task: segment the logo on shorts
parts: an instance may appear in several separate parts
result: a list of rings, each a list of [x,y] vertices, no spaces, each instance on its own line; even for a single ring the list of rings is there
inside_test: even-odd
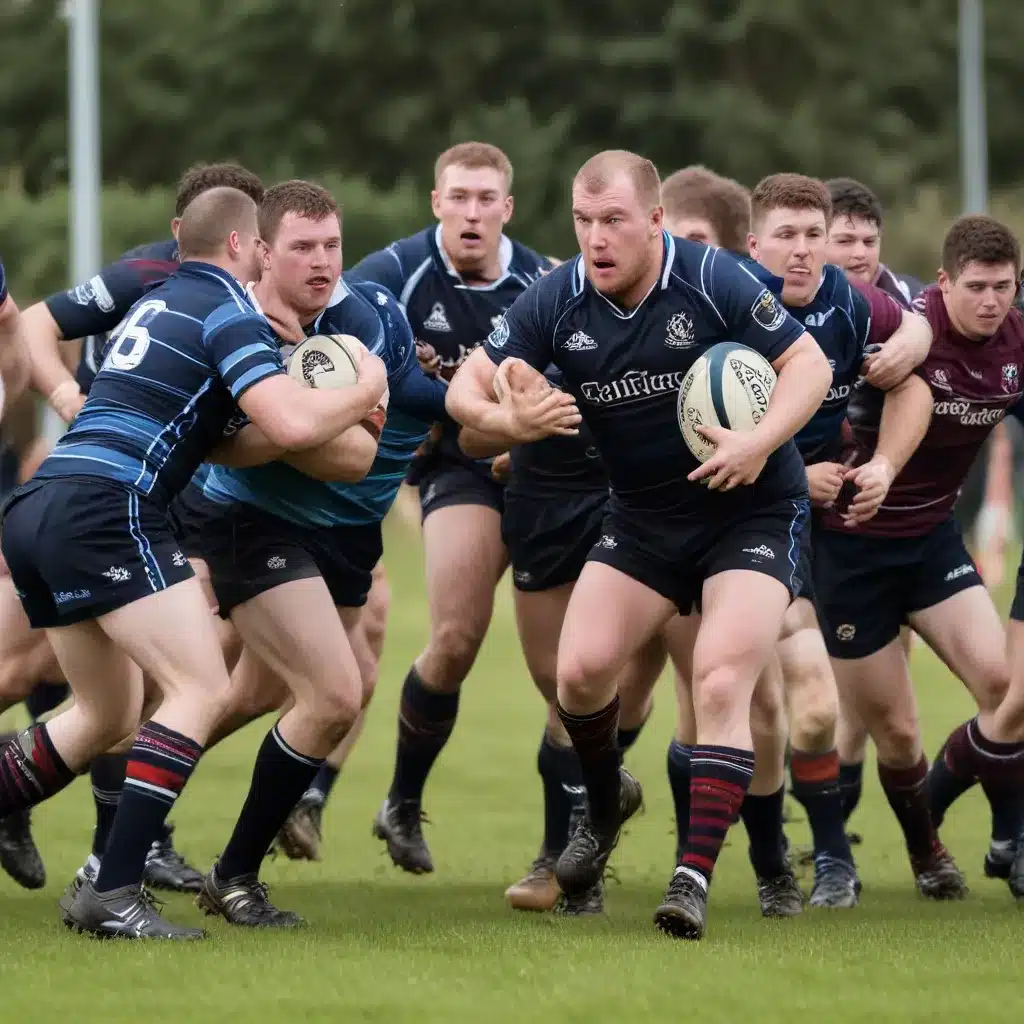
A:
[[[267,565],[268,569],[277,570],[286,568],[286,559],[279,556],[273,556],[267,560]]]
[[[743,553],[749,554],[754,556],[773,560],[776,556],[774,551],[770,548],[763,544],[756,547],[743,549]]]
[[[377,291],[375,294],[377,304],[381,306],[387,306],[387,297],[382,291]]]
[[[970,575],[976,572],[974,565],[969,563],[965,563],[951,570],[945,575],[944,580],[948,582]]]
[[[597,544],[598,547],[608,550],[614,550],[617,546],[617,540],[611,535],[606,534],[601,536]]]
[[[598,348],[596,341],[583,331],[577,331],[569,337],[561,347],[568,352],[575,352],[595,350]]]
[[[131,579],[131,572],[127,569],[123,567],[116,567],[112,566],[101,574],[115,583],[122,583]]]
[[[518,584],[525,585],[532,582],[532,575],[529,571],[523,570],[514,570],[514,581]]]
[[[71,591],[67,591],[57,592],[53,594],[55,604],[61,605],[75,601],[84,600],[90,598],[92,594],[91,590],[85,589],[78,589]],[[24,594],[16,590],[18,596],[23,598]]]
[[[1003,365],[1001,372],[1001,381],[1004,392],[1011,393],[1016,392],[1018,385],[1019,373],[1017,364],[1010,363]]]
[[[679,312],[672,315],[668,321],[665,342],[666,346],[673,349],[685,349],[690,347],[695,343],[694,326],[689,316],[683,312]]]
[[[188,561],[187,557],[180,551],[177,551],[172,554],[171,559],[173,565],[179,568],[184,567]]]
[[[751,314],[754,321],[765,330],[770,332],[778,329],[785,321],[787,317],[786,311],[768,289],[764,289],[755,301],[751,309]]]
[[[849,641],[853,640],[856,634],[856,626],[852,624],[840,624],[836,630],[836,636],[841,641]]]
[[[451,327],[442,303],[436,302],[433,306],[428,316],[423,322],[422,328],[439,332],[451,332]]]

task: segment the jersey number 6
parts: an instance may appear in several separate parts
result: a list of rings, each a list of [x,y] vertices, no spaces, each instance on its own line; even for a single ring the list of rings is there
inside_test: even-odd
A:
[[[145,356],[151,341],[150,334],[145,325],[166,308],[166,304],[163,300],[152,299],[140,303],[117,333],[105,362],[107,367],[121,371],[129,371],[137,368]]]

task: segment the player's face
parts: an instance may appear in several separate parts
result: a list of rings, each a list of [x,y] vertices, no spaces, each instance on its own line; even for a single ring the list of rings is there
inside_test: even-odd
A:
[[[841,215],[836,217],[831,225],[826,253],[827,261],[842,268],[849,278],[873,284],[877,274],[880,257],[880,230],[877,224],[864,218]]]
[[[342,256],[340,222],[335,213],[316,221],[291,211],[283,216],[272,244],[268,244],[264,265],[266,274],[283,301],[301,316],[315,314],[325,308],[341,274]]]
[[[967,264],[955,279],[944,270],[939,270],[938,279],[949,316],[955,328],[966,337],[981,341],[996,333],[1008,314],[1016,294],[1018,285],[1018,276],[1013,263],[995,264],[975,262]]]
[[[662,208],[647,209],[638,196],[635,187],[627,174],[620,174],[613,179],[604,191],[594,194],[577,185],[573,191],[573,212],[576,234],[588,278],[597,290],[628,305],[644,297],[631,294],[660,263],[663,214]]]
[[[252,229],[233,232],[229,239],[229,248],[237,267],[237,276],[243,283],[258,282],[261,277],[263,266],[263,243],[256,232],[254,220]]]
[[[431,198],[433,211],[440,222],[444,249],[455,268],[466,277],[480,272],[497,257],[503,227],[512,217],[513,203],[505,176],[495,168],[483,167],[475,168],[453,165],[445,169]]]
[[[748,235],[748,243],[751,256],[784,281],[783,303],[799,306],[808,304],[817,292],[823,271],[828,229],[824,213],[820,210],[779,208],[766,212],[757,226],[757,233]]]
[[[717,247],[721,245],[717,233],[709,220],[698,217],[682,216],[671,218],[666,215],[664,223],[666,229],[671,235],[702,243],[710,246]]]

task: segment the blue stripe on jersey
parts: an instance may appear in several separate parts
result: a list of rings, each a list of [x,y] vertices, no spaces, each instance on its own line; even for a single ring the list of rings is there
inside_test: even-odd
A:
[[[230,370],[242,360],[262,351],[263,346],[259,344],[252,344],[244,347],[236,351],[226,358],[218,363],[217,369],[222,376],[226,376]]]
[[[232,388],[233,395],[247,389],[262,379],[277,374],[277,369],[264,365],[259,365],[248,370],[234,381]]]

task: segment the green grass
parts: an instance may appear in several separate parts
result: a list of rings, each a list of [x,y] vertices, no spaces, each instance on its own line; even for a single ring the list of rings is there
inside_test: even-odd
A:
[[[503,585],[491,633],[466,689],[458,728],[428,787],[429,839],[438,871],[418,879],[393,870],[369,826],[390,778],[397,696],[406,668],[427,637],[419,543],[397,526],[388,532],[386,557],[394,595],[382,680],[365,735],[340,781],[327,817],[325,861],[315,865],[269,861],[264,874],[278,903],[308,916],[310,928],[284,935],[242,933],[215,921],[210,942],[186,948],[85,940],[63,930],[55,901],[88,850],[93,805],[85,780],[36,812],[36,834],[50,873],[46,890],[29,894],[0,876],[0,1014],[3,1020],[102,1021],[270,1022],[275,1021],[487,1022],[582,1021],[668,1020],[698,1016],[702,1021],[928,1021],[997,1020],[1019,1005],[1020,917],[1004,884],[983,879],[980,866],[987,839],[987,812],[980,793],[972,793],[955,808],[943,833],[974,887],[967,902],[930,906],[916,896],[896,827],[871,771],[856,824],[867,840],[857,851],[865,890],[856,912],[812,912],[788,923],[762,921],[740,831],[724,852],[713,890],[709,936],[697,946],[659,936],[649,920],[670,876],[674,843],[664,761],[673,721],[671,688],[662,684],[654,716],[629,761],[646,788],[647,813],[632,825],[615,858],[622,885],[610,885],[604,919],[579,921],[513,914],[504,906],[503,890],[529,864],[539,841],[540,791],[533,763],[544,715],[518,652],[507,585]],[[174,814],[179,845],[196,863],[207,866],[225,841],[245,793],[253,757],[270,719],[222,745],[205,760]],[[927,651],[914,658],[927,745],[931,752],[972,707],[961,688]],[[200,914],[185,896],[170,896],[167,907],[178,921],[200,923]],[[806,826],[797,822],[789,831],[795,844],[808,842]]]

